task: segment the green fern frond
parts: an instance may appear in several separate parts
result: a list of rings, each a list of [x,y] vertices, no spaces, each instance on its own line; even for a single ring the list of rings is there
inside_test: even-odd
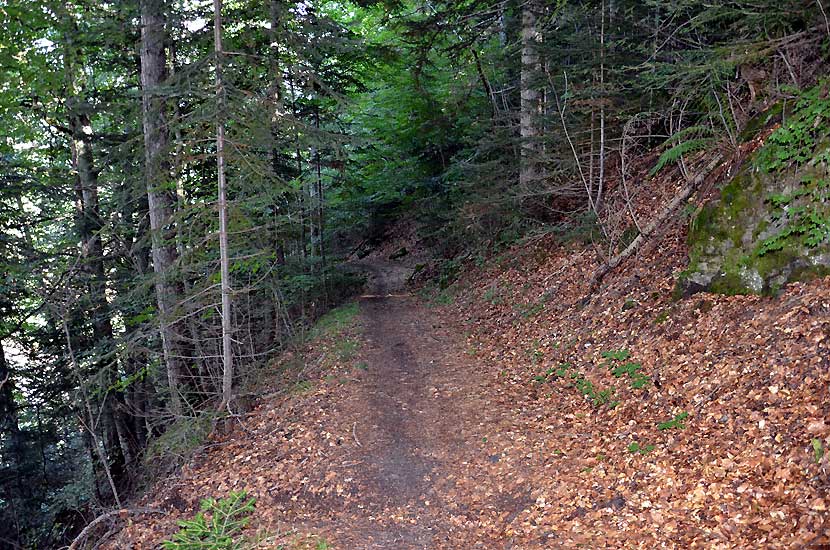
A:
[[[688,137],[693,137],[700,138],[704,136],[710,136],[714,133],[711,127],[702,125],[695,125],[683,129],[671,135],[663,144],[664,146],[680,142],[682,140]]]
[[[713,142],[713,138],[698,138],[682,142],[668,149],[661,154],[656,165],[649,173],[650,176],[654,176],[667,165],[679,161],[685,155],[704,149]]]

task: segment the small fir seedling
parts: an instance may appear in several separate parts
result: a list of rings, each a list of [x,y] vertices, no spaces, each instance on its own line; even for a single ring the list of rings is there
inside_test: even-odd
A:
[[[162,543],[163,547],[167,550],[235,550],[243,548],[245,543],[240,535],[247,525],[254,510],[255,498],[248,498],[245,491],[230,492],[228,497],[218,500],[211,498],[201,500],[201,511],[191,520],[178,521],[180,529],[171,539]]]

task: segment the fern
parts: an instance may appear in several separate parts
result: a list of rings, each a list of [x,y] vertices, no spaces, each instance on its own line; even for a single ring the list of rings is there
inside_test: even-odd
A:
[[[678,161],[685,155],[704,149],[713,142],[711,135],[712,131],[710,127],[697,125],[686,128],[675,133],[666,140],[663,145],[666,146],[672,145],[668,149],[661,154],[656,165],[649,173],[650,176],[654,176],[667,165]]]
[[[663,145],[673,143],[677,143],[688,137],[692,137],[699,138],[707,135],[712,136],[713,131],[709,126],[695,125],[683,129],[676,132],[665,141]]]

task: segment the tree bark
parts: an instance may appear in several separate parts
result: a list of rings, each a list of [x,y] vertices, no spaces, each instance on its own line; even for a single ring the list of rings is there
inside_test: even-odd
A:
[[[9,462],[16,465],[19,461],[22,450],[22,441],[16,404],[14,400],[14,382],[11,376],[11,372],[5,356],[2,341],[0,341],[0,433],[8,436],[9,445],[7,449],[2,449],[3,455],[7,452],[11,455]]]
[[[169,184],[170,174],[168,154],[169,137],[166,123],[165,104],[161,88],[167,77],[165,42],[165,25],[164,0],[141,0],[141,65],[142,111],[145,151],[145,173],[151,234],[153,267],[155,275],[155,288],[161,328],[162,349],[165,362],[170,393],[170,410],[178,416],[182,411],[181,382],[182,366],[177,353],[178,345],[175,325],[175,313],[177,298],[176,286],[171,271],[177,259],[174,242],[170,230],[175,199]]]
[[[217,107],[217,168],[219,223],[220,262],[222,305],[222,337],[223,373],[221,409],[228,407],[232,398],[233,372],[231,301],[231,291],[229,265],[228,222],[225,158],[225,129],[224,125],[225,109],[225,92],[222,69],[223,58],[222,35],[222,0],[213,0],[214,12],[215,80]]]
[[[521,152],[519,181],[521,185],[536,185],[545,177],[541,166],[542,154],[540,143],[541,136],[540,123],[542,104],[542,95],[538,88],[538,76],[541,70],[541,60],[539,50],[541,35],[538,27],[540,14],[544,12],[541,0],[527,0],[522,7],[522,25],[521,36],[522,40],[520,84],[521,88],[520,123]]]
[[[75,77],[77,72],[82,69],[82,53],[75,45],[73,36],[77,31],[77,26],[66,11],[61,15],[67,32],[64,38],[64,75],[67,96],[66,101],[71,159],[75,178],[77,231],[81,241],[82,270],[85,276],[83,281],[88,302],[87,312],[92,324],[97,369],[103,374],[102,427],[103,441],[110,461],[105,465],[116,480],[120,482],[127,474],[126,467],[132,458],[132,452],[127,443],[126,422],[118,416],[123,415],[123,396],[121,392],[109,390],[118,378],[117,360],[114,355],[114,338],[110,307],[106,297],[107,277],[105,268],[103,243],[101,235],[104,225],[100,210],[98,186],[98,175],[95,166],[92,144],[93,131],[89,112],[91,108],[85,100]]]

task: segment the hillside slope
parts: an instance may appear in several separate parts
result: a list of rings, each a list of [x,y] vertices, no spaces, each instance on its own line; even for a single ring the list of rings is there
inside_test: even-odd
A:
[[[824,453],[830,436],[830,279],[793,284],[779,297],[699,295],[673,302],[674,275],[685,263],[684,229],[676,228],[612,276],[587,305],[581,306],[594,256],[586,248],[544,240],[512,249],[483,268],[472,268],[444,292],[408,297],[389,287],[369,289],[374,297],[395,291],[396,297],[363,298],[353,324],[323,334],[308,347],[300,384],[291,392],[267,398],[226,437],[216,441],[172,480],[164,481],[142,504],[169,512],[131,524],[110,543],[110,548],[150,548],[176,531],[175,520],[192,516],[200,498],[245,489],[258,500],[249,533],[270,533],[258,547],[371,549],[378,548],[817,548],[830,543],[828,454]]]

